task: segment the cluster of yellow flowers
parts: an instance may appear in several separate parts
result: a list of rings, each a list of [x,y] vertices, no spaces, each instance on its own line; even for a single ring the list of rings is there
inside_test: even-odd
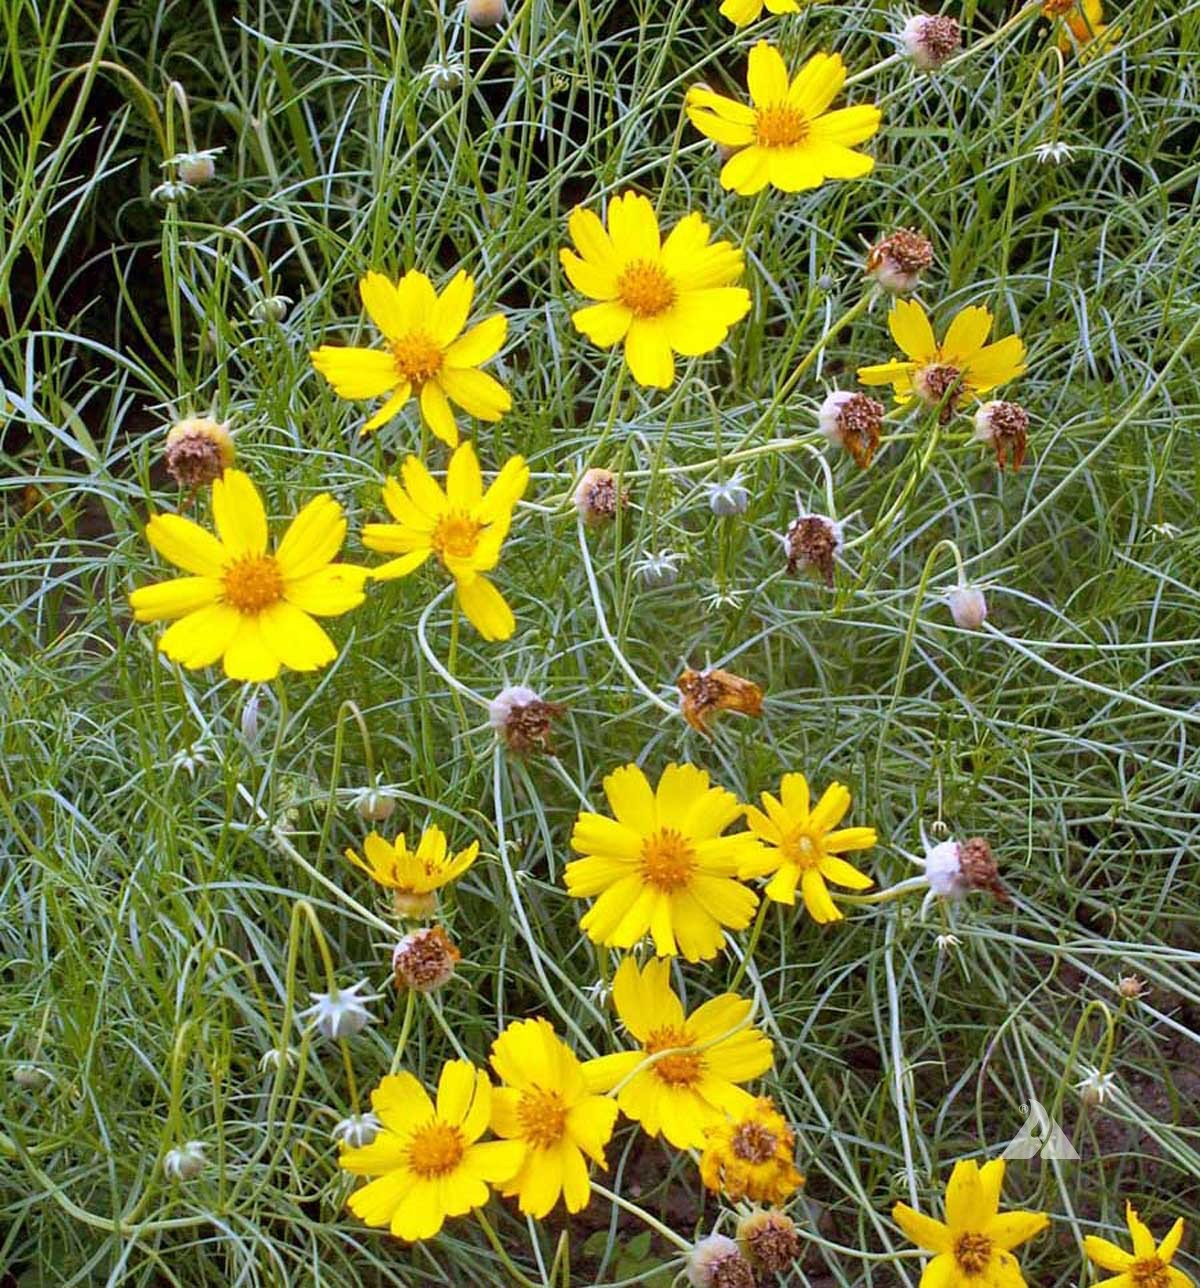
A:
[[[340,1167],[367,1180],[348,1200],[355,1215],[408,1241],[432,1238],[447,1220],[483,1206],[494,1188],[532,1218],[585,1208],[619,1114],[696,1159],[702,1184],[734,1203],[768,1204],[740,1225],[741,1248],[710,1247],[696,1264],[736,1255],[760,1271],[782,1270],[800,1246],[782,1206],[801,1187],[792,1128],[772,1101],[745,1088],[772,1068],[773,1042],[753,1024],[754,1002],[727,991],[689,1011],[671,983],[672,959],[711,960],[766,907],[759,899],[803,907],[820,924],[843,918],[828,886],[863,892],[874,882],[843,857],[876,845],[874,827],[844,825],[851,793],[835,781],[813,802],[805,775],[789,772],[759,806],[740,801],[693,764],[668,764],[655,785],[632,763],[603,779],[610,814],[579,813],[563,878],[570,897],[592,900],[579,925],[596,945],[629,952],[650,941],[650,960],[622,956],[611,982],[611,1000],[631,1046],[582,1061],[544,1016],[513,1020],[491,1043],[489,1073],[460,1058],[442,1065],[434,1100],[411,1072],[389,1073],[371,1094],[375,1126],[342,1145]],[[381,347],[318,346],[310,360],[341,398],[383,401],[361,427],[375,432],[415,399],[424,425],[451,451],[441,485],[421,458],[409,454],[381,492],[390,521],[365,524],[361,544],[390,558],[373,568],[338,561],[348,528],[341,504],[325,493],[306,504],[272,550],[264,504],[252,480],[233,466],[233,445],[223,425],[185,421],[168,437],[168,464],[180,482],[209,485],[214,534],[181,514],[154,514],[145,530],[151,546],[186,575],[135,590],[129,599],[138,622],[172,620],[157,646],[171,660],[195,669],[221,662],[229,678],[253,683],[330,664],[337,650],[317,619],[341,616],[363,603],[368,583],[410,576],[434,555],[454,583],[457,606],[486,641],[510,639],[516,617],[491,578],[531,475],[521,455],[508,458],[487,488],[472,443],[460,442],[455,410],[495,423],[513,408],[509,391],[481,367],[499,354],[508,333],[503,313],[469,325],[476,282],[460,270],[442,291],[415,269],[394,281],[372,270],[358,283],[363,308],[385,342]],[[664,236],[650,198],[627,190],[609,200],[605,220],[585,207],[571,212],[559,261],[570,284],[591,302],[570,314],[577,330],[601,349],[622,345],[626,369],[641,387],[670,388],[677,360],[710,354],[752,310],[742,248],[718,239],[700,212],[684,213]],[[840,55],[818,52],[793,74],[778,48],[762,39],[748,51],[747,102],[695,85],[683,105],[690,123],[723,150],[719,184],[738,195],[799,191],[870,174],[875,160],[857,149],[878,132],[882,113],[873,103],[833,108],[848,76]],[[1014,334],[989,343],[994,317],[979,304],[958,311],[939,339],[921,303],[896,298],[886,324],[903,357],[858,369],[863,386],[891,385],[898,408],[919,401],[942,422],[1025,371],[1025,344]],[[897,1203],[895,1223],[932,1257],[921,1280],[925,1288],[1023,1284],[1012,1250],[1048,1225],[1047,1213],[999,1212],[1004,1160],[957,1162],[947,1188],[944,1223]],[[440,828],[428,827],[416,847],[372,833],[349,859],[392,893],[396,916],[425,920],[436,910],[436,893],[477,860],[478,842],[454,854]],[[1190,1281],[1170,1266],[1183,1222],[1157,1245],[1130,1208],[1133,1253],[1090,1237],[1085,1251],[1099,1265],[1118,1272],[1111,1288],[1176,1288]],[[446,982],[460,956],[441,924],[410,933],[395,952],[396,983],[420,993]],[[834,392],[822,412],[828,434],[867,468],[877,447],[883,408],[865,395]],[[880,240],[866,267],[883,290],[906,296],[933,259],[929,242],[907,229]],[[710,712],[730,706],[757,715],[758,687],[722,672],[724,692],[699,694],[704,676],[681,679],[686,717],[704,733]],[[1017,468],[1025,451],[1026,413],[1013,403],[985,403],[976,416],[977,433]],[[1066,24],[1062,39],[1083,45],[1105,34],[1098,0],[1047,0],[1042,11]],[[833,536],[802,517],[789,533],[789,563],[808,563],[832,580]],[[720,11],[737,25],[800,8],[796,0],[725,0]]]

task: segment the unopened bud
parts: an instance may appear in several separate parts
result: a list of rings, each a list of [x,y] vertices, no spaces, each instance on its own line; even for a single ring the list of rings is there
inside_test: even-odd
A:
[[[950,16],[918,14],[910,18],[901,32],[901,41],[914,64],[922,71],[936,71],[962,48],[961,28],[957,20]]]
[[[707,492],[709,506],[713,514],[719,517],[730,517],[745,513],[749,504],[750,494],[743,482],[740,472],[736,471],[730,479],[709,485]]]
[[[930,240],[915,229],[901,228],[884,237],[871,248],[866,257],[866,275],[874,279],[887,291],[894,294],[907,294],[916,288],[923,273],[932,266],[934,258],[933,246]]]
[[[383,1124],[374,1113],[369,1111],[361,1114],[352,1114],[335,1125],[332,1134],[334,1140],[347,1148],[361,1148],[371,1144],[382,1129]]]
[[[461,88],[464,80],[462,64],[450,62],[431,64],[427,69],[427,73],[430,86],[437,91],[452,93]]]
[[[283,295],[274,295],[257,300],[250,308],[250,315],[253,320],[260,323],[277,324],[281,322],[286,318],[288,310],[292,302],[290,297]]]
[[[474,25],[480,27],[492,27],[498,25],[503,19],[505,12],[504,0],[466,0],[466,11],[469,21]]]
[[[976,630],[981,628],[988,612],[986,599],[983,590],[973,585],[961,584],[947,593],[946,602],[955,625],[965,629]]]
[[[351,799],[352,806],[364,822],[383,822],[390,818],[396,807],[395,795],[388,789],[377,785],[358,790]]]
[[[649,590],[669,588],[674,585],[678,577],[680,563],[684,558],[684,554],[668,551],[646,552],[633,566],[644,587]]]
[[[207,485],[223,475],[224,470],[233,464],[235,453],[233,441],[228,431],[228,422],[220,423],[208,418],[197,417],[181,420],[168,430],[164,452],[166,468],[179,486],[194,489]]]
[[[435,991],[445,985],[452,977],[461,954],[440,925],[416,930],[405,936],[394,948],[392,961],[395,981],[397,988],[404,987],[422,993]]]
[[[1128,1000],[1135,1000],[1143,996],[1147,989],[1145,981],[1134,975],[1122,977],[1119,981],[1118,988],[1121,997]]]
[[[41,1091],[51,1080],[48,1074],[38,1066],[23,1062],[15,1067],[12,1074],[12,1080],[20,1088],[30,1091]]]
[[[193,1140],[168,1151],[163,1160],[163,1172],[168,1179],[177,1182],[184,1182],[192,1180],[202,1172],[207,1163],[205,1152],[206,1146],[203,1141]]]

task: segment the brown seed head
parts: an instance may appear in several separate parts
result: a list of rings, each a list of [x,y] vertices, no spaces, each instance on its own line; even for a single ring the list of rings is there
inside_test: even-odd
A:
[[[519,756],[526,756],[538,751],[553,755],[553,749],[551,741],[552,721],[563,716],[567,710],[562,704],[545,701],[534,691],[525,685],[507,687],[489,705],[489,721],[497,736],[511,752]]]
[[[833,586],[835,556],[841,545],[840,536],[836,525],[827,518],[817,515],[803,515],[792,522],[786,534],[787,560],[787,572],[794,573],[801,568],[811,569],[817,572],[829,587]]]
[[[1001,902],[1009,902],[1009,897],[1000,880],[997,865],[989,844],[983,837],[975,836],[961,843],[959,849],[960,869],[971,889],[990,892]]]
[[[616,515],[618,506],[628,506],[628,496],[620,490],[615,476],[607,469],[593,468],[585,472],[575,492],[574,503],[584,522],[590,526],[596,526],[612,520]]]
[[[778,1275],[786,1273],[801,1253],[802,1244],[794,1222],[785,1213],[775,1210],[759,1210],[739,1222],[736,1233],[738,1241],[754,1269],[764,1275]]]
[[[405,936],[393,951],[393,966],[396,988],[406,987],[416,992],[431,992],[445,985],[454,974],[455,966],[462,956],[441,925],[416,930]]]
[[[1014,472],[1020,468],[1026,453],[1030,418],[1028,413],[1020,404],[996,399],[984,405],[976,415],[976,436],[982,441],[990,441],[995,451],[998,468],[1003,470],[1007,461]]]
[[[226,423],[219,423],[207,418],[189,418],[176,423],[167,433],[164,453],[166,468],[179,486],[194,490],[218,479],[234,460],[234,446]]]
[[[866,273],[877,280],[885,289],[897,293],[909,292],[915,288],[922,274],[932,266],[934,259],[933,245],[929,238],[913,228],[900,228],[883,238],[869,250],[866,261]]]

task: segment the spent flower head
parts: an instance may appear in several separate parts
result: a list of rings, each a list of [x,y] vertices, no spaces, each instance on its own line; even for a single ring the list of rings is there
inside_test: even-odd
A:
[[[456,965],[461,959],[461,954],[444,929],[439,925],[419,929],[406,935],[393,949],[392,964],[396,986],[427,994],[443,987],[453,977]]]
[[[901,33],[901,42],[915,66],[922,71],[931,72],[938,70],[962,48],[961,27],[956,19],[947,15],[916,14],[908,19]]]
[[[489,723],[498,738],[510,752],[520,756],[529,755],[536,751],[552,754],[551,736],[552,722],[566,714],[566,709],[562,704],[546,701],[533,689],[524,685],[508,686],[489,702]]]
[[[917,288],[923,275],[934,264],[934,248],[929,238],[914,228],[899,228],[876,242],[867,253],[865,269],[866,275],[891,294],[899,295],[908,294]]]

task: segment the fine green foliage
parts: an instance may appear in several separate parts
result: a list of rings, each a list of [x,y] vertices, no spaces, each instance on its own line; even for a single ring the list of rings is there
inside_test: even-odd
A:
[[[479,1063],[510,1019],[545,1014],[583,1059],[624,1046],[603,986],[617,958],[583,938],[561,877],[577,810],[603,807],[602,777],[621,764],[691,760],[747,802],[794,770],[853,791],[850,823],[876,826],[880,844],[854,859],[881,891],[915,875],[922,839],[987,837],[1011,901],[844,898],[838,924],[771,904],[747,965],[745,932],[722,957],[675,973],[692,1005],[737,983],[777,1050],[762,1086],[794,1125],[806,1188],[790,1207],[805,1241],[802,1283],[916,1285],[921,1263],[888,1214],[897,1199],[935,1213],[954,1160],[1002,1153],[1036,1098],[1063,1127],[1081,1158],[1010,1163],[1005,1204],[1052,1213],[1053,1230],[1019,1249],[1029,1284],[1085,1284],[1084,1235],[1121,1239],[1127,1198],[1156,1233],[1200,1210],[1200,677],[1198,487],[1200,289],[1195,106],[1200,2],[1107,4],[1118,39],[1096,58],[1061,53],[1037,7],[964,0],[964,53],[934,76],[897,55],[897,12],[870,0],[821,4],[735,32],[712,0],[514,0],[502,25],[482,30],[440,0],[0,1],[0,445],[0,1284],[664,1284],[683,1282],[680,1246],[736,1219],[699,1181],[694,1161],[620,1122],[589,1208],[529,1223],[505,1200],[411,1248],[353,1219],[331,1132],[398,1061],[430,1086],[447,1058]],[[317,343],[374,343],[355,288],[362,273],[417,267],[441,286],[461,266],[477,278],[476,317],[502,309],[510,332],[494,372],[513,393],[513,410],[494,426],[458,418],[489,475],[519,451],[533,473],[495,577],[519,620],[511,641],[487,644],[455,615],[440,568],[371,587],[364,607],[327,624],[340,653],[326,670],[254,689],[166,663],[127,608],[130,589],[171,575],[141,535],[149,513],[175,509],[208,523],[208,496],[180,493],[161,467],[164,427],[191,413],[228,421],[278,532],[306,499],[328,490],[348,509],[347,559],[370,565],[361,525],[384,518],[379,488],[411,450],[442,471],[447,454],[409,409],[371,437],[309,364]],[[670,391],[642,389],[570,324],[582,302],[559,268],[568,212],[632,188],[655,200],[664,229],[692,209],[745,251],[753,309],[716,355],[683,361]],[[1032,415],[1027,463],[1003,474],[963,417],[890,410],[878,456],[865,471],[816,432],[824,393],[894,354],[884,298],[862,276],[866,246],[901,225],[926,231],[937,255],[918,292],[939,331],[965,304],[984,304],[1028,345],[1028,373],[1005,391]],[[741,198],[720,189],[716,149],[686,122],[682,97],[696,80],[741,97],[747,48],[766,36],[795,67],[817,48],[841,51],[851,74],[843,101],[882,107],[872,175],[799,194]],[[445,990],[409,1001],[390,984],[397,923],[383,894],[341,856],[366,834],[353,800],[376,777],[398,802],[384,834],[435,824],[482,855],[441,904],[464,961]],[[678,673],[709,662],[755,680],[766,693],[762,719],[722,716],[708,742],[678,717]],[[550,756],[508,757],[488,727],[487,700],[514,682],[564,706]],[[340,1045],[309,1033],[296,1015],[331,978],[373,982],[377,1022]],[[798,505],[846,524],[835,587],[787,571],[781,538]],[[606,528],[579,525],[571,492],[587,466],[613,469],[630,501]],[[176,201],[151,201],[177,151],[218,147],[214,178]],[[955,627],[944,600],[959,574],[950,541],[989,602],[982,631]],[[707,489],[739,472],[751,498],[744,515],[714,517]],[[203,1140],[209,1165],[190,1182],[163,1175],[168,1150]],[[663,550],[681,555],[674,585],[648,589],[639,561]],[[1200,1275],[1193,1229],[1175,1267]],[[1101,1104],[1079,1084],[1111,1073]],[[282,321],[261,304],[288,296]]]

